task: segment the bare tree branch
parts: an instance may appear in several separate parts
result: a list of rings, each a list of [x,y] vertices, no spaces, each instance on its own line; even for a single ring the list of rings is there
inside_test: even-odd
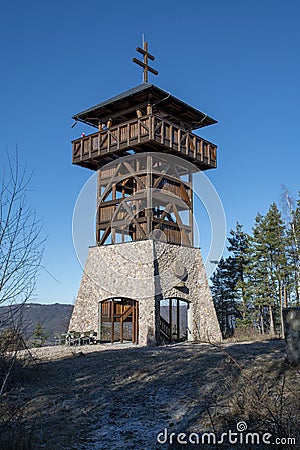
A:
[[[25,302],[30,299],[35,288],[37,276],[40,271],[45,239],[41,235],[42,225],[38,219],[34,210],[27,200],[28,188],[31,177],[27,175],[26,168],[21,167],[17,150],[13,158],[8,155],[4,164],[0,172],[0,305],[9,306],[1,311],[0,324],[0,368],[2,365],[0,385],[0,396],[3,394],[6,384],[15,365],[18,352],[21,348],[27,348],[21,333],[22,312]]]
[[[18,156],[18,151],[13,158],[7,155],[6,172],[4,168],[0,174],[0,289],[0,304],[23,304],[29,299],[35,287],[37,275],[41,266],[41,260],[43,252],[44,240],[41,235],[41,231],[42,227],[41,223],[37,218],[34,209],[29,205],[27,200],[28,186],[32,176],[27,176],[26,168],[22,168]]]

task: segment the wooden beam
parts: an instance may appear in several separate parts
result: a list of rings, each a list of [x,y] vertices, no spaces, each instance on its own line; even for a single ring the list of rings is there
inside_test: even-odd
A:
[[[126,306],[121,303],[121,307],[120,324],[120,343],[123,343],[123,314],[124,306]]]
[[[111,318],[112,316],[111,323],[111,342],[114,343],[114,321],[115,317],[114,312],[114,300],[111,300]]]
[[[147,53],[148,58],[153,61],[155,60],[155,57],[149,53],[148,53],[143,49],[142,49],[139,47],[137,47],[136,50],[137,51],[143,55],[145,56]]]
[[[180,339],[180,301],[177,297],[177,341],[181,340]]]
[[[172,316],[173,310],[172,312],[173,306],[173,300],[171,297],[169,300],[169,316],[170,332],[170,339],[172,342]]]

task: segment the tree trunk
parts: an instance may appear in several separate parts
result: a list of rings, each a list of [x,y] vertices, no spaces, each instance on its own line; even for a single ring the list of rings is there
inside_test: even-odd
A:
[[[280,310],[281,328],[281,338],[284,339],[284,328],[283,313],[283,309],[284,305],[283,302],[283,298],[282,293],[283,287],[280,281],[279,283],[279,296]]]
[[[300,306],[300,269],[298,269],[296,275],[296,279],[297,279],[296,283],[297,287],[296,289],[297,293],[297,306]]]
[[[269,305],[269,309],[270,323],[270,335],[274,336],[275,334],[274,317],[273,313],[273,309],[271,305]]]
[[[264,334],[265,334],[264,320],[263,315],[262,308],[260,311],[261,327],[261,333]]]

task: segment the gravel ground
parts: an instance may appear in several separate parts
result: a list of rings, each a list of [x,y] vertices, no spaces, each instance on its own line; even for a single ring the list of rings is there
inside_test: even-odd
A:
[[[207,344],[184,343],[171,346],[148,348],[138,347],[131,344],[112,344],[77,347],[47,347],[31,350],[35,360],[26,370],[21,381],[7,392],[6,399],[13,404],[24,407],[23,414],[25,424],[29,431],[33,429],[33,448],[51,450],[105,450],[122,449],[149,450],[161,448],[207,448],[195,446],[191,447],[157,444],[157,435],[166,428],[170,432],[205,432],[213,427],[207,406],[212,404],[216,398],[225,398],[228,393],[228,387],[224,381],[230,377],[233,387],[239,375],[239,371],[227,353],[228,351],[244,368],[268,366],[284,360],[284,343],[278,340],[251,343],[227,344],[217,347]]]

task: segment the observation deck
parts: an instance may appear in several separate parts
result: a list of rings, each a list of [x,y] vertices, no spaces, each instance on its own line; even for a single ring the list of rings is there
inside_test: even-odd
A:
[[[124,156],[141,152],[164,152],[181,157],[195,164],[199,170],[206,170],[216,168],[217,146],[192,132],[217,122],[212,118],[154,85],[148,83],[144,83],[73,116],[74,120],[96,127],[98,131],[72,141],[72,160],[74,164],[94,170],[98,170],[107,163]]]
[[[96,170],[119,157],[125,156],[131,153],[135,153],[149,151],[167,152],[188,160],[198,167],[201,171],[216,168],[217,164],[216,159],[217,146],[195,134],[179,127],[165,119],[163,119],[156,115],[147,115],[117,125],[105,130],[99,131],[72,141],[72,146],[73,164],[91,169]]]

